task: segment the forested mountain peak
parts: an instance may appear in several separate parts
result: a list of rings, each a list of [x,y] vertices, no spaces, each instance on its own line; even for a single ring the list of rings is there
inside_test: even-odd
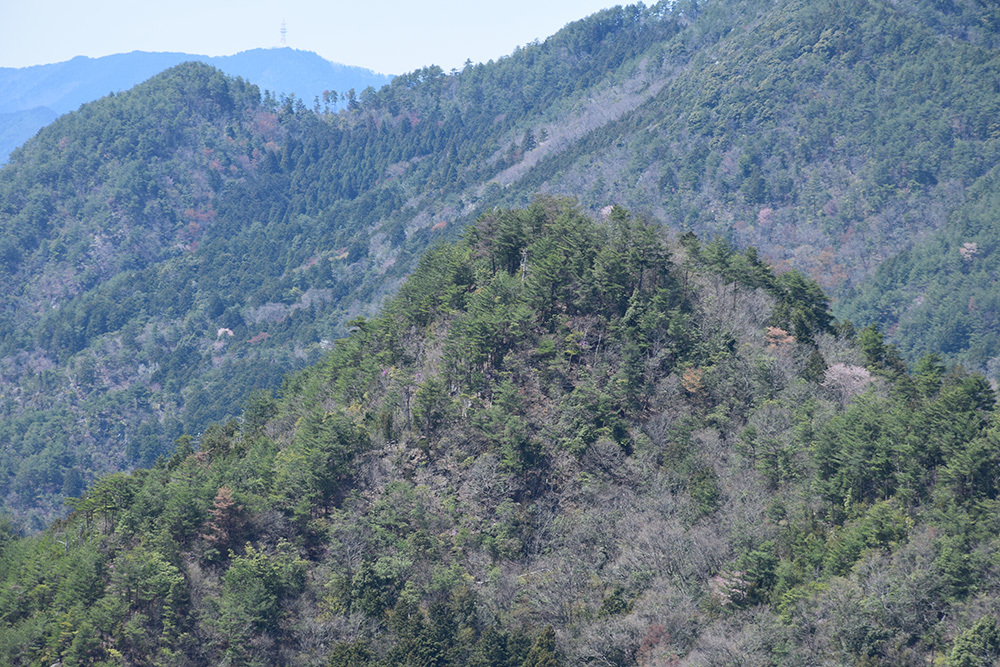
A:
[[[81,56],[65,62],[20,68],[0,68],[0,164],[6,162],[9,154],[57,116],[78,109],[80,105],[97,99],[112,92],[128,90],[162,71],[187,61],[199,61],[216,67],[232,77],[242,77],[277,96],[294,94],[309,101],[322,96],[325,91],[343,91],[384,85],[391,77],[362,68],[332,63],[314,53],[290,48],[249,49],[233,55],[212,57],[194,54],[137,51],[95,58]]]
[[[93,474],[136,463],[151,464],[182,432],[199,433],[210,420],[224,417],[255,386],[274,386],[282,373],[315,358],[354,313],[367,312],[412,268],[414,258],[437,236],[454,233],[475,209],[488,207],[497,190],[483,181],[516,162],[520,153],[502,146],[533,109],[551,107],[575,79],[584,89],[639,51],[637,44],[599,46],[615,31],[640,31],[633,10],[601,14],[559,38],[569,46],[547,47],[545,62],[563,67],[557,74],[525,70],[536,47],[492,65],[467,68],[468,96],[453,89],[459,78],[429,67],[401,78],[384,90],[347,91],[348,112],[318,114],[296,98],[259,97],[255,87],[194,63],[174,68],[131,91],[92,103],[58,121],[18,152],[0,177],[4,199],[5,320],[0,327],[7,356],[4,435],[10,457],[5,476],[7,505],[20,510],[42,506],[51,517],[54,500]],[[513,105],[498,86],[531,77],[541,76],[530,97]]]
[[[0,663],[40,665],[350,665],[769,664],[993,664],[1000,654],[997,560],[1000,436],[990,384],[951,362],[996,368],[995,222],[998,163],[996,9],[975,0],[872,2],[865,0],[683,0],[605,10],[504,58],[448,74],[431,66],[370,88],[314,103],[268,94],[201,64],[178,65],[134,89],[86,105],[42,131],[0,171],[0,489],[24,526],[46,530],[24,538],[13,525],[0,532]],[[822,283],[861,325],[834,320]]]
[[[983,371],[997,366],[995,290],[990,291],[990,177],[1000,143],[994,124],[999,76],[991,8],[981,3],[715,0],[612,8],[568,25],[558,33],[491,63],[471,64],[452,74],[431,66],[396,78],[384,88],[346,91],[315,104],[289,97],[260,96],[250,84],[192,64],[168,72],[138,89],[95,102],[44,131],[0,172],[0,228],[4,229],[0,335],[2,391],[0,486],[7,503],[37,527],[58,513],[60,498],[108,471],[154,463],[184,433],[197,437],[213,420],[225,420],[254,387],[274,388],[286,371],[317,361],[355,315],[372,315],[429,246],[497,206],[526,206],[538,192],[573,196],[590,215],[619,203],[677,230],[724,237],[737,248],[754,247],[781,271],[797,267],[831,291],[837,312],[864,325],[878,320],[911,364],[928,351]],[[926,252],[922,267],[943,267],[964,298],[948,299],[949,287],[906,263]],[[864,290],[898,280],[881,298]],[[975,238],[964,230],[971,219],[984,230]]]
[[[239,419],[207,429],[196,452],[189,437],[151,469],[109,476],[71,504],[75,511],[39,536],[6,540],[0,553],[0,654],[8,664],[137,664],[402,665],[717,664],[736,654],[751,664],[921,663],[936,658],[951,666],[1000,652],[993,606],[998,450],[992,393],[984,381],[927,357],[911,373],[874,328],[858,332],[832,321],[820,288],[797,272],[775,275],[752,250],[738,252],[720,239],[705,244],[689,233],[675,240],[618,207],[594,223],[572,202],[544,197],[525,210],[492,210],[456,243],[434,247],[378,317],[357,319],[321,363],[287,378],[279,398],[257,393]]]

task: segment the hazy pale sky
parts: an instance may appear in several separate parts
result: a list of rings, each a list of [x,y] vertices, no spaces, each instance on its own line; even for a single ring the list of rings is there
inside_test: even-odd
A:
[[[287,46],[315,52],[330,61],[366,67],[382,73],[399,74],[435,63],[447,70],[461,67],[466,59],[484,62],[511,53],[516,46],[547,37],[568,23],[615,4],[612,0],[509,0],[486,2],[450,0],[290,0],[284,1],[244,0],[238,3],[219,0],[0,0],[0,67],[19,67],[65,61],[79,55],[94,57],[137,50],[182,52],[207,56],[228,55],[253,48],[279,46],[282,20],[287,23]]]

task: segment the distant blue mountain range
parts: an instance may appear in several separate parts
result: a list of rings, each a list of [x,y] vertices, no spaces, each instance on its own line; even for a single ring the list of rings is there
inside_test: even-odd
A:
[[[352,88],[359,92],[368,86],[381,87],[393,77],[363,68],[332,63],[312,52],[286,48],[251,49],[234,55],[213,57],[181,53],[143,52],[139,51],[96,58],[82,56],[60,63],[20,68],[0,68],[0,164],[5,163],[10,152],[59,115],[75,110],[82,104],[111,93],[126,90],[164,70],[185,61],[196,60],[210,64],[232,76],[240,76],[277,96],[293,94],[309,105],[326,90],[346,91]]]

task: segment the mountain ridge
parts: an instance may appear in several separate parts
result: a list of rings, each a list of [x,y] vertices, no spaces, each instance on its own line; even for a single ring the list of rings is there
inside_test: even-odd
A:
[[[267,49],[250,49],[228,56],[208,56],[175,52],[153,52],[137,51],[93,58],[82,55],[65,62],[19,68],[0,68],[0,114],[12,114],[4,124],[18,131],[0,145],[0,155],[5,163],[10,152],[46,124],[36,119],[40,109],[46,109],[57,116],[75,110],[83,103],[92,101],[111,92],[120,92],[136,85],[162,71],[186,61],[197,61],[215,65],[231,76],[248,79],[277,97],[294,94],[310,104],[328,90],[345,91],[383,85],[392,78],[364,68],[329,62],[314,53],[284,47]]]
[[[708,239],[720,234],[739,247],[754,246],[780,268],[800,267],[828,287],[840,316],[860,312],[859,326],[875,321],[869,310],[851,311],[852,288],[867,282],[885,258],[915,246],[960,217],[964,200],[979,190],[1000,146],[989,127],[994,98],[971,80],[946,76],[965,67],[980,80],[1000,79],[988,31],[971,27],[963,40],[947,34],[987,10],[962,2],[947,9],[914,0],[892,8],[865,2],[767,3],[748,1],[618,8],[596,14],[492,63],[471,65],[451,75],[433,66],[397,77],[386,87],[361,91],[342,112],[314,112],[301,101],[255,96],[245,83],[193,67],[169,71],[134,90],[89,104],[38,134],[0,174],[5,294],[2,332],[8,380],[6,437],[22,451],[7,470],[8,483],[53,514],[69,469],[89,478],[105,472],[86,458],[103,440],[118,462],[150,465],[185,431],[195,436],[211,421],[225,418],[254,386],[275,386],[281,373],[316,360],[356,314],[372,314],[437,239],[457,237],[465,225],[496,206],[523,206],[540,191],[573,196],[593,215],[616,202]],[[984,332],[969,353],[926,341],[901,346],[912,364],[925,352],[938,352],[984,371],[997,354],[986,307],[966,310]],[[54,428],[46,414],[76,443],[55,456],[34,431]],[[169,126],[191,107],[214,108],[227,105],[210,123]],[[44,388],[79,399],[67,413],[54,411]],[[165,128],[182,138],[175,152],[151,153]],[[990,245],[983,238],[973,266],[987,268]],[[919,98],[914,82],[939,87],[943,94]],[[889,314],[881,323],[891,335],[899,332]],[[933,328],[908,327],[909,336],[922,336]],[[160,99],[160,107],[145,106],[142,96]],[[959,279],[989,280],[977,270]],[[95,419],[97,438],[81,425]],[[902,46],[923,57],[902,57]],[[134,431],[111,428],[124,420]]]
[[[0,492],[21,525],[0,518],[0,663],[37,665],[248,665],[554,667],[561,665],[991,665],[1000,658],[1000,423],[988,378],[962,368],[996,369],[997,160],[998,12],[977,0],[683,1],[602,11],[507,57],[450,74],[430,66],[354,96],[343,111],[315,111],[197,62],[175,67],[131,90],[87,104],[39,132],[0,173]]]
[[[776,275],[751,248],[740,253],[721,240],[703,243],[689,233],[677,238],[617,207],[595,222],[570,201],[542,197],[526,209],[487,212],[458,242],[436,246],[377,317],[359,318],[320,363],[286,378],[279,398],[261,391],[247,403],[240,418],[208,427],[196,451],[189,436],[151,469],[108,476],[70,504],[74,511],[40,535],[19,539],[0,531],[0,656],[11,664],[240,664],[353,666],[426,665],[720,664],[735,656],[749,664],[941,663],[949,667],[986,664],[1000,655],[995,606],[1000,452],[993,393],[982,379],[927,358],[909,371],[874,327],[859,332],[832,320],[823,291],[796,271]]]

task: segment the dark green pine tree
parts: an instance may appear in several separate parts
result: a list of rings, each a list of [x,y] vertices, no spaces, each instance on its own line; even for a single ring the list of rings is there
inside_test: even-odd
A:
[[[556,654],[555,639],[555,633],[553,628],[550,624],[539,636],[531,648],[525,661],[522,663],[522,667],[559,667],[560,663]]]

